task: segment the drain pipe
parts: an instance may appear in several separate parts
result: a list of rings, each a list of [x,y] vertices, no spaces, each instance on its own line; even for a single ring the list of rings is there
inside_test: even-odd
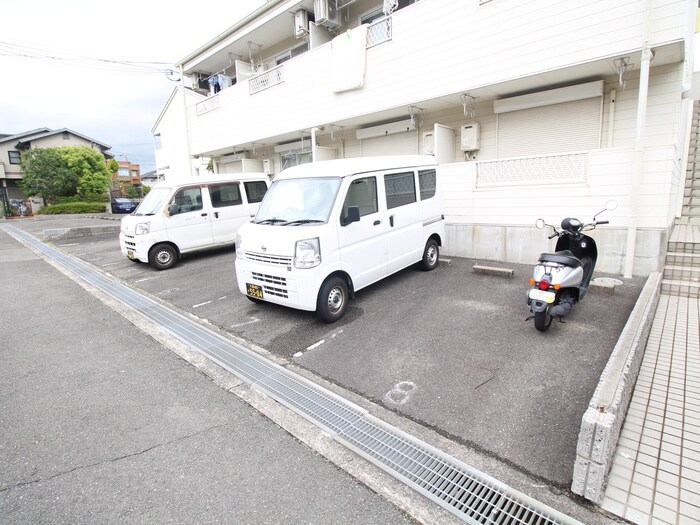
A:
[[[314,127],[310,130],[311,134],[311,138],[312,158],[312,162],[316,162],[317,160],[317,152],[316,137],[316,133],[323,130],[323,128],[315,127]]]
[[[643,170],[644,144],[650,69],[650,63],[653,57],[650,38],[652,9],[652,0],[647,0],[647,4],[645,16],[644,39],[642,47],[640,70],[639,89],[633,165],[630,198],[631,196],[624,274],[625,279],[632,277],[634,264],[638,216],[640,186],[643,178]]]

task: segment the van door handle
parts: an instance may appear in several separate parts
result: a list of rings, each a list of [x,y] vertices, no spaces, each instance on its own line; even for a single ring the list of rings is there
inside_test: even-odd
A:
[[[390,226],[393,227],[394,227],[394,216],[390,216],[389,220],[390,222]]]
[[[215,219],[216,217],[218,220],[219,216],[219,212],[214,212]]]
[[[205,217],[209,214],[205,213],[202,213],[201,216],[203,217]]]
[[[381,220],[375,220],[373,224],[375,226],[379,225],[381,224]]]

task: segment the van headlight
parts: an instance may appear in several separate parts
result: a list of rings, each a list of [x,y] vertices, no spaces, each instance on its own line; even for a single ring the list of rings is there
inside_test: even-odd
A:
[[[319,238],[312,238],[314,239],[309,239],[297,241],[295,247],[295,255],[294,266],[301,269],[317,267],[321,262],[320,245]]]
[[[148,234],[150,231],[150,222],[147,222],[143,223],[137,223],[135,227],[135,235],[139,235]]]

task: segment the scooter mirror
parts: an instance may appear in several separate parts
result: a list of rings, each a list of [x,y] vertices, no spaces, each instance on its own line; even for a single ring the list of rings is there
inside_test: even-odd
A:
[[[609,200],[606,204],[606,210],[609,211],[615,210],[618,206],[618,205],[617,201],[613,200]]]
[[[544,219],[540,219],[542,218],[538,219],[537,219],[535,224],[538,229],[544,229],[545,225],[545,223]]]

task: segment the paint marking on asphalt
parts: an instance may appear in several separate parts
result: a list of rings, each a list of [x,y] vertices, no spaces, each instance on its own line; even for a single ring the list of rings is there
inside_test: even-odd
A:
[[[308,349],[305,350],[309,351],[313,350],[325,343],[325,339],[323,339],[318,342],[313,344],[306,348]]]
[[[254,317],[250,317],[251,320],[247,322],[234,325],[231,325],[231,328],[235,328],[251,324],[258,322],[260,319]]]
[[[209,300],[192,306],[192,308],[197,308],[211,303],[214,301]]]
[[[122,264],[122,261],[118,261],[120,262],[114,262],[101,265],[102,268],[109,267],[109,266],[113,266]]]
[[[146,277],[144,278],[133,281],[136,283],[139,283],[153,279],[155,279],[158,277]]]

